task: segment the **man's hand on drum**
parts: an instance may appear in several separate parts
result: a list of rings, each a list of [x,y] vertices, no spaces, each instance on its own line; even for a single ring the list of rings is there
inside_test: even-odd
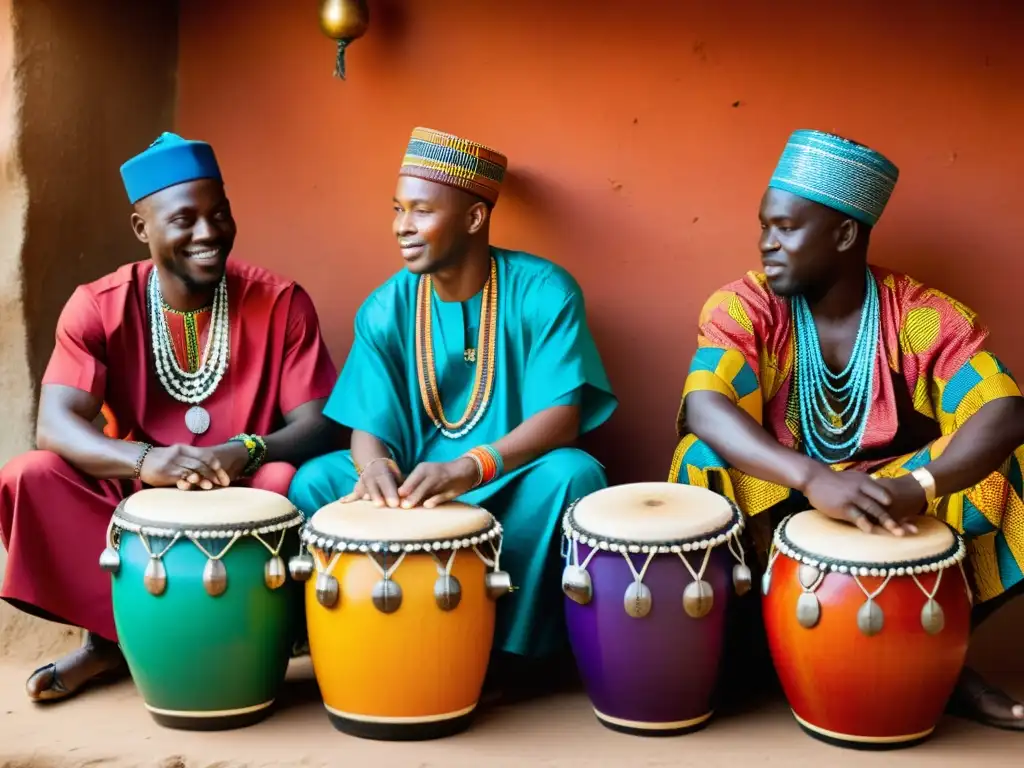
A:
[[[403,480],[401,472],[397,465],[393,461],[384,459],[374,459],[366,465],[351,493],[341,499],[342,504],[358,500],[372,501],[375,506],[380,507],[387,506],[396,509],[399,505],[399,496],[398,489]]]
[[[872,533],[877,524],[896,536],[917,532],[916,528],[905,520],[906,496],[902,489],[893,489],[891,484],[876,479],[865,473],[852,470],[835,471],[822,464],[803,489],[803,493],[814,508],[833,518],[849,522],[868,533]]]
[[[142,465],[140,478],[144,484],[154,487],[168,487],[175,486],[182,490],[198,488],[209,490],[217,486],[228,486],[232,478],[226,470],[215,449],[194,447],[185,445],[173,445],[166,447],[155,447],[149,451]]]
[[[402,498],[401,506],[406,509],[420,506],[431,508],[454,499],[472,489],[480,478],[478,465],[471,459],[463,457],[450,462],[438,463],[425,462],[416,467],[398,490],[398,495]]]

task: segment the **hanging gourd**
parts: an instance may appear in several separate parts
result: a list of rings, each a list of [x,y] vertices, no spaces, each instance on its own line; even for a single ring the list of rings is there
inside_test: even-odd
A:
[[[322,31],[329,37],[337,41],[337,54],[335,76],[345,80],[345,50],[351,42],[363,36],[367,30],[369,21],[369,13],[365,0],[323,0],[320,10],[320,23]]]

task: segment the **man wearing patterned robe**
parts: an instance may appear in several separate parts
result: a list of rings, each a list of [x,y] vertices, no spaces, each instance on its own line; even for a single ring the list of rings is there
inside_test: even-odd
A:
[[[913,535],[916,514],[936,515],[967,535],[978,622],[1020,591],[1024,573],[1024,398],[1010,373],[987,348],[988,334],[973,311],[954,299],[907,276],[867,263],[869,237],[894,188],[899,171],[885,157],[859,144],[817,131],[797,131],[789,140],[760,208],[762,272],[751,272],[712,295],[700,314],[698,342],[684,390],[676,427],[680,438],[668,479],[711,488],[732,498],[749,517],[762,557],[781,512],[812,506],[828,515],[886,535]],[[995,727],[1024,730],[1024,707],[966,669],[953,702],[958,712]]]

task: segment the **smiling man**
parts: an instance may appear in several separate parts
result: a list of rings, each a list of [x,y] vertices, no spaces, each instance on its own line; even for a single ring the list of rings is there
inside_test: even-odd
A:
[[[505,525],[501,563],[519,590],[500,602],[495,645],[504,661],[547,658],[564,646],[557,539],[559,518],[571,502],[607,484],[601,464],[572,446],[580,434],[596,428],[611,416],[617,404],[586,320],[582,290],[568,272],[543,258],[490,246],[490,218],[506,168],[504,155],[439,131],[415,129],[401,168],[394,200],[394,232],[406,267],[371,294],[357,313],[353,347],[324,413],[353,430],[352,449],[314,460],[300,470],[292,486],[291,500],[308,515],[341,498],[367,500],[392,507],[432,506],[453,499],[483,505]]]
[[[75,291],[59,317],[55,347],[42,382],[37,428],[38,450],[12,460],[0,471],[0,530],[9,555],[0,596],[28,613],[87,629],[84,647],[35,671],[26,684],[29,696],[38,702],[65,699],[96,678],[124,672],[112,615],[109,576],[97,566],[109,518],[123,497],[145,486],[175,486],[186,491],[244,484],[285,494],[299,462],[334,448],[336,429],[321,413],[337,375],[320,333],[317,315],[308,295],[295,283],[229,258],[237,231],[214,152],[209,145],[164,133],[150,148],[121,166],[122,177],[134,211],[130,221],[137,239],[148,246],[150,260],[127,265]],[[95,423],[102,412],[107,423],[102,433]]]
[[[897,181],[898,169],[882,155],[854,142],[815,131],[797,131],[790,139],[761,202],[759,248],[764,269],[726,286],[707,301],[699,319],[698,347],[690,367],[678,419],[679,442],[669,480],[712,488],[732,498],[753,520],[762,556],[771,530],[781,513],[810,505],[831,516],[886,535],[913,535],[916,515],[938,515],[968,537],[979,622],[1021,590],[1024,565],[1024,508],[1021,461],[1024,457],[1024,399],[1007,369],[986,348],[988,334],[974,313],[959,302],[904,275],[867,263],[869,239]],[[986,684],[970,669],[964,671],[955,701],[958,711],[987,725],[1024,730],[1024,707]]]

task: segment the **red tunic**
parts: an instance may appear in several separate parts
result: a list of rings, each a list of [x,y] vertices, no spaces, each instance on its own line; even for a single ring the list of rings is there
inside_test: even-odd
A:
[[[228,368],[215,393],[201,405],[210,413],[210,427],[204,435],[192,435],[183,418],[189,406],[168,396],[156,376],[150,338],[146,296],[152,262],[132,263],[90,284],[79,287],[66,304],[58,322],[55,347],[42,382],[85,390],[103,402],[112,419],[106,430],[112,436],[164,446],[175,444],[215,446],[242,432],[265,435],[283,427],[283,415],[309,401],[329,396],[338,374],[321,335],[315,308],[303,288],[268,271],[231,259],[227,268],[231,350]],[[0,533],[9,554],[0,597],[115,640],[108,575],[97,566],[110,514],[124,497],[142,486],[137,482],[89,478],[52,453],[35,451],[12,460],[0,470]],[[288,465],[270,462],[249,482],[253,485],[286,494],[294,469]],[[167,312],[179,360],[185,365],[183,319]],[[197,316],[200,352],[204,348],[210,313]]]

